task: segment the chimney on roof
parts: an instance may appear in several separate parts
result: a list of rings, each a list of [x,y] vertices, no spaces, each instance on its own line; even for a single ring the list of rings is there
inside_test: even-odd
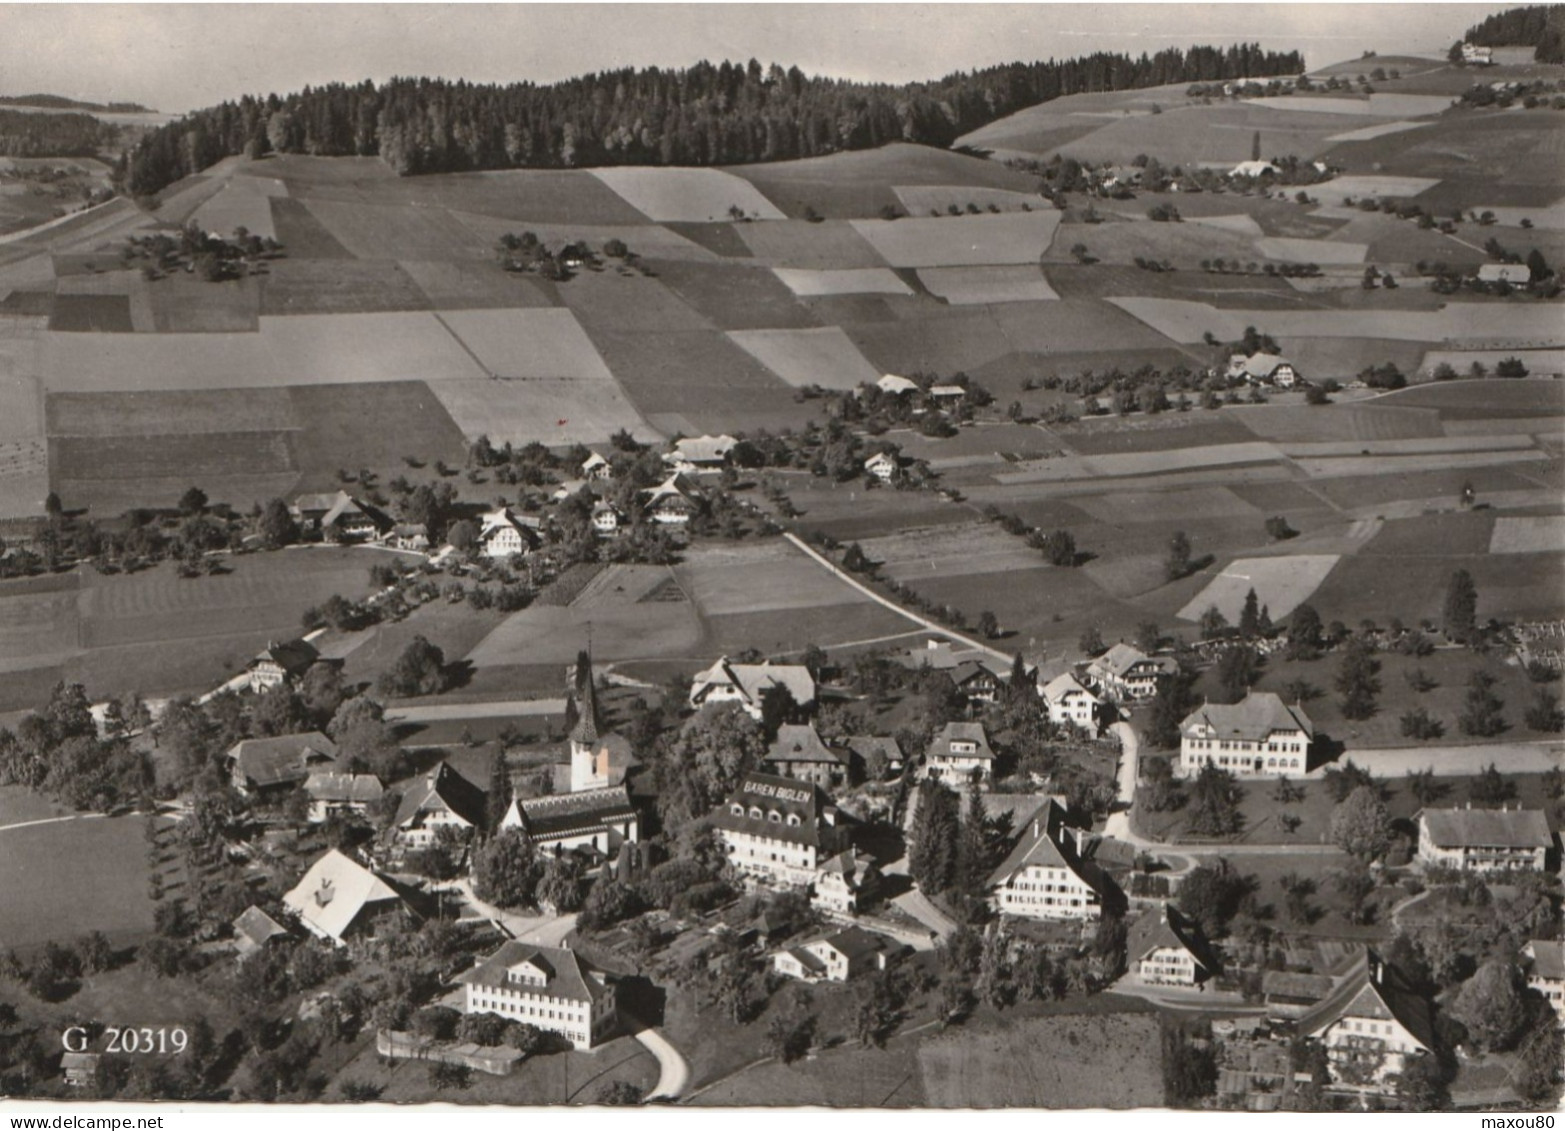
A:
[[[332,883],[327,877],[322,877],[321,884],[314,897],[318,906],[323,907],[327,906],[334,897],[334,888]]]

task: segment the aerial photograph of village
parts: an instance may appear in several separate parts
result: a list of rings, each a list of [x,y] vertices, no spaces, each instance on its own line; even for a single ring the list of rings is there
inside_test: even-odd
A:
[[[1560,881],[1565,769],[1565,5],[1445,4],[0,5],[0,1000],[0,1111],[104,1104],[417,1104],[1363,1112],[1553,1113],[1565,1087],[1565,949]]]

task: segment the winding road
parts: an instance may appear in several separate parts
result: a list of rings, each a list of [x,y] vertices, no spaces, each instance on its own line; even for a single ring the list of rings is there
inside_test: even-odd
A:
[[[647,1049],[659,1062],[660,1074],[656,1085],[644,1098],[644,1102],[658,1100],[676,1101],[681,1098],[689,1085],[691,1072],[689,1064],[677,1048],[655,1028],[645,1027],[634,1033],[635,1039]]]

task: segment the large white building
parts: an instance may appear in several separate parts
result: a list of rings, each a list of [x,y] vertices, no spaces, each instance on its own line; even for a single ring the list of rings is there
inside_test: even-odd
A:
[[[1204,704],[1181,722],[1181,750],[1179,773],[1192,778],[1206,765],[1213,765],[1242,778],[1273,777],[1280,775],[1302,775],[1308,770],[1309,750],[1315,729],[1301,706],[1289,706],[1273,692],[1251,692],[1239,704]]]
[[[624,843],[639,841],[639,820],[626,786],[620,785],[549,795],[523,800],[513,800],[501,823],[501,829],[519,828],[537,848],[558,854],[579,849],[588,849],[612,860]]]
[[[1372,950],[1366,950],[1348,976],[1320,1007],[1299,1021],[1297,1030],[1320,1041],[1326,1046],[1335,1085],[1369,1091],[1383,1091],[1391,1087],[1391,1078],[1401,1073],[1410,1058],[1435,1051],[1434,1024],[1428,1003],[1407,987],[1403,979]]]
[[[1101,915],[1105,899],[1115,900],[1118,894],[1112,880],[1098,866],[1082,858],[1074,836],[1064,825],[1064,810],[1051,799],[1025,830],[1017,845],[989,880],[992,904],[997,912],[1026,918],[1049,920],[1095,920]]]
[[[589,1050],[613,1035],[617,1016],[614,986],[605,975],[569,949],[543,946],[511,940],[455,980],[465,986],[465,1011],[470,1014],[491,1013],[565,1036],[577,1050]]]
[[[506,507],[499,507],[482,516],[476,543],[483,554],[493,559],[504,559],[532,552],[540,544],[539,522],[535,517],[518,515]]]
[[[1497,810],[1474,809],[1469,806],[1462,809],[1424,809],[1418,815],[1418,860],[1427,866],[1440,866],[1479,872],[1519,869],[1543,870],[1554,839],[1542,810],[1505,809]]]
[[[747,878],[768,885],[807,887],[815,881],[821,863],[842,848],[842,830],[836,826],[836,813],[813,784],[761,773],[746,774],[733,794],[714,810],[711,821],[717,837],[725,845],[731,864]]]

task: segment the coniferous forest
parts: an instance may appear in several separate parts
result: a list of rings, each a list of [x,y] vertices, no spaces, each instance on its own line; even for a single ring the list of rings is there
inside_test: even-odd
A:
[[[1467,42],[1485,46],[1535,46],[1535,61],[1558,64],[1565,61],[1565,5],[1555,4],[1515,8],[1490,16],[1480,23],[1468,29],[1465,38]]]
[[[1030,106],[1069,94],[1301,73],[1305,63],[1300,52],[1265,52],[1255,43],[1223,48],[1201,46],[1134,57],[1106,52],[1070,60],[1009,64],[907,85],[869,84],[807,76],[795,67],[703,62],[686,69],[616,70],[548,84],[481,85],[426,78],[395,78],[383,84],[331,84],[285,96],[246,97],[201,110],[150,132],[122,160],[119,181],[133,195],[147,195],[228,155],[280,153],[378,156],[401,175],[535,166],[549,168],[630,164],[700,166],[787,160],[906,141],[945,147],[968,131]]]
[[[85,113],[37,113],[15,110],[0,109],[0,156],[17,157],[95,156],[101,147],[112,143],[119,131],[117,127],[103,123]]]

